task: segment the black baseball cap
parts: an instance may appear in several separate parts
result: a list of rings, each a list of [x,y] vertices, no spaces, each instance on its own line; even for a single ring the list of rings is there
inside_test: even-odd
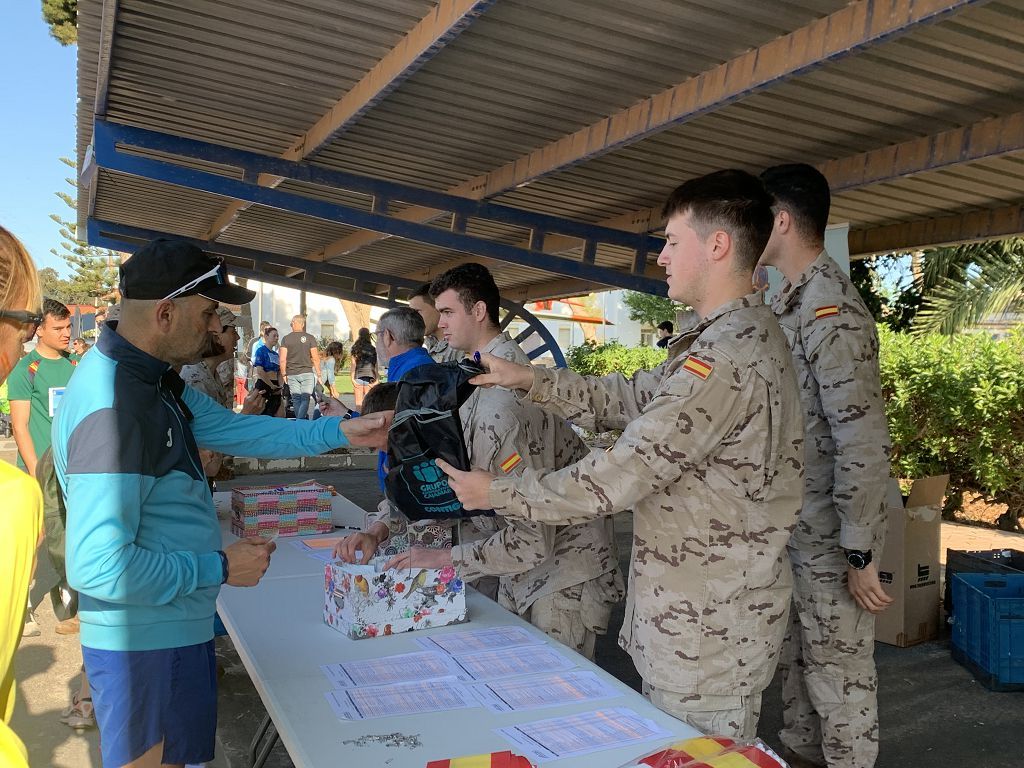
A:
[[[237,305],[245,304],[253,300],[255,292],[229,282],[227,267],[222,259],[207,253],[193,244],[178,239],[158,238],[147,243],[121,264],[119,286],[122,298],[132,300],[160,300],[186,296],[199,295],[214,301]]]

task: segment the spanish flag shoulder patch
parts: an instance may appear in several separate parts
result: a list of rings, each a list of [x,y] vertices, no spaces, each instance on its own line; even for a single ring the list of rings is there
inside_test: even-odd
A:
[[[815,309],[815,320],[833,316],[840,314],[839,306],[835,305],[827,305]]]
[[[692,355],[689,355],[683,365],[682,368],[703,380],[707,380],[713,371],[713,366],[710,364]]]
[[[517,467],[522,461],[521,457],[518,453],[514,453],[500,463],[500,467],[503,472],[507,474]]]

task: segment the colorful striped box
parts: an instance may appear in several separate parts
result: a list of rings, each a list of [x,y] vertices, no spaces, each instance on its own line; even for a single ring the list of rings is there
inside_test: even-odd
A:
[[[268,538],[274,535],[289,536],[325,533],[333,530],[331,499],[331,489],[312,480],[287,486],[251,486],[232,489],[232,533],[242,538],[257,536]]]

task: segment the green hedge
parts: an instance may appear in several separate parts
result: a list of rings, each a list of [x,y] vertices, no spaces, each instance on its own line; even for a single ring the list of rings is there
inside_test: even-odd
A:
[[[580,346],[571,347],[565,355],[568,367],[583,375],[603,376],[616,371],[628,377],[641,368],[648,370],[664,362],[667,353],[661,349],[649,347],[627,347],[615,340],[606,344],[586,343]]]
[[[1024,510],[1024,360],[1024,332],[1017,331],[1002,340],[994,340],[984,333],[947,336],[912,337],[880,327],[882,381],[893,445],[893,471],[903,478],[950,472],[953,493],[952,506],[958,506],[963,489],[972,487],[1009,506],[1012,514]]]
[[[893,449],[893,475],[908,478],[947,473],[951,475],[950,511],[960,506],[962,492],[970,487],[1010,507],[1005,523],[1024,515],[1024,329],[996,341],[984,333],[943,336],[912,337],[880,326],[881,376]],[[629,377],[639,368],[651,369],[665,360],[665,351],[648,347],[630,348],[613,341],[604,345],[588,344],[571,348],[566,355],[569,367],[585,375],[605,375],[616,370]]]

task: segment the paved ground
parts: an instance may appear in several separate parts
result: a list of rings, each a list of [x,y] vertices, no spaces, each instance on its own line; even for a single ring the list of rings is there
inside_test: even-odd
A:
[[[881,754],[876,768],[913,768],[936,765],[1018,768],[1024,761],[1024,730],[1020,725],[1024,712],[1024,698],[1021,694],[989,692],[949,657],[948,638],[904,650],[880,644],[875,647],[881,682],[880,705],[883,726]],[[54,619],[47,605],[40,610],[42,637],[25,639],[17,659],[19,699],[12,725],[29,746],[32,766],[63,768],[99,768],[95,731],[79,735],[58,722],[59,713],[70,698],[71,684],[80,663],[77,636],[62,637],[52,632]],[[245,753],[265,710],[229,641],[221,641],[217,651],[224,670],[220,692],[220,752],[217,765],[243,766]],[[1024,536],[946,523],[942,530],[943,559],[946,546],[958,549],[1024,548]],[[348,470],[322,474],[318,479],[331,483],[361,507],[377,503],[377,493],[373,471]],[[616,676],[637,688],[640,683],[631,662],[614,642],[614,632],[598,644],[598,662]],[[782,719],[778,681],[765,694],[760,732],[772,744]],[[629,514],[616,521],[621,549],[628,554],[630,523]],[[279,744],[267,765],[273,768],[286,768],[293,765]],[[260,481],[275,482],[296,479],[297,475],[266,475]],[[622,620],[622,608],[612,620],[615,633]]]

